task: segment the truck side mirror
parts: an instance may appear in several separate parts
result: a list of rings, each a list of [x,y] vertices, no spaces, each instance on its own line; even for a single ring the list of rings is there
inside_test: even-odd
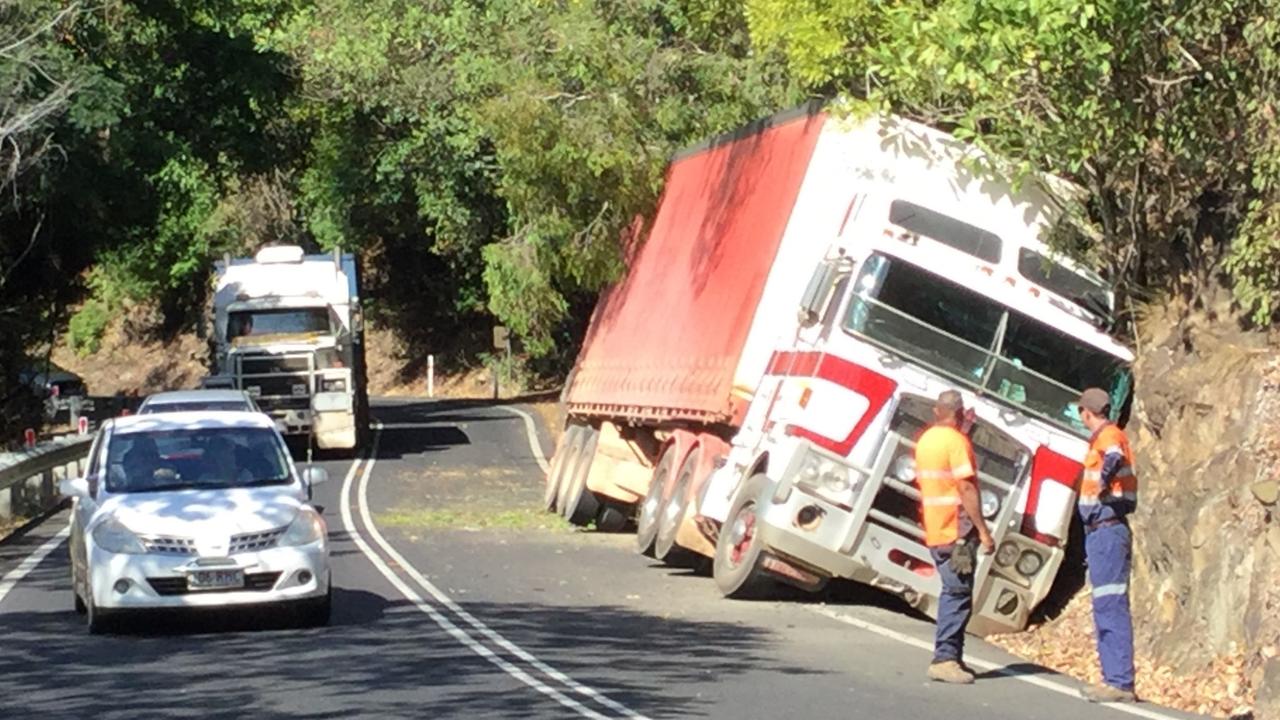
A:
[[[840,266],[838,259],[828,259],[820,263],[816,268],[802,296],[798,316],[798,321],[801,327],[810,327],[814,325],[821,319],[825,307],[838,278]]]

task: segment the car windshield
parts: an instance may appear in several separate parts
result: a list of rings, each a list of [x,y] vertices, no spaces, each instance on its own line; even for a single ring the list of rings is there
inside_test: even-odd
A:
[[[1076,401],[1084,387],[1099,386],[1111,392],[1113,415],[1117,416],[1130,392],[1132,376],[1124,361],[964,287],[908,263],[874,254],[864,265],[855,283],[857,293],[845,319],[845,329],[920,363],[988,395],[996,397],[1079,434],[1086,433],[1076,411]]]
[[[201,411],[253,411],[247,403],[240,401],[187,401],[183,402],[175,401],[173,402],[159,402],[146,404],[140,409],[139,414],[146,414]]]
[[[232,339],[244,337],[270,335],[330,334],[333,330],[330,313],[327,307],[309,307],[307,308],[294,308],[236,311],[229,314],[228,323],[228,338]]]
[[[223,428],[142,431],[113,436],[108,447],[106,488],[111,493],[129,493],[184,489],[207,489],[291,483],[291,475],[284,448],[273,430],[264,428]]]

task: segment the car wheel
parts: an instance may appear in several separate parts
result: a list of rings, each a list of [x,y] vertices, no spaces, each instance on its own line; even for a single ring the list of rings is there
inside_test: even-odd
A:
[[[97,607],[92,598],[91,588],[84,599],[86,624],[89,634],[98,635],[110,633],[115,627],[115,618],[112,614]]]
[[[332,600],[332,588],[330,587],[325,596],[316,600],[306,601],[300,609],[300,624],[304,627],[310,628],[327,626],[331,620]]]

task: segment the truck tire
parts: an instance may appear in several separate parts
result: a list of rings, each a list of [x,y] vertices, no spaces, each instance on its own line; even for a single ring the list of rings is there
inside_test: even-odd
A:
[[[582,456],[583,446],[589,429],[575,424],[565,433],[572,436],[567,440],[564,452],[565,456],[556,481],[556,497],[555,502],[556,512],[562,515],[568,501],[569,486]]]
[[[715,582],[725,597],[736,599],[756,599],[766,596],[775,584],[772,578],[761,569],[762,543],[755,529],[760,515],[758,504],[763,493],[769,485],[768,477],[761,473],[753,476],[738,491],[725,524],[718,538],[712,571]]]
[[[610,501],[601,501],[596,521],[596,526],[599,531],[609,533],[618,533],[626,529],[630,519],[626,507]]]
[[[566,460],[572,443],[580,431],[580,426],[572,425],[564,431],[558,443],[546,476],[543,503],[544,509],[548,512],[555,512],[558,506],[558,497],[561,483],[567,464]]]
[[[599,508],[599,501],[587,487],[587,482],[599,439],[599,432],[592,428],[585,428],[582,434],[579,453],[571,474],[565,477],[566,490],[560,510],[562,516],[573,525],[585,526],[596,519]]]
[[[652,557],[660,518],[665,505],[664,490],[676,460],[676,447],[673,443],[667,447],[654,470],[646,496],[640,505],[637,520],[636,549],[640,554]]]
[[[654,545],[654,556],[661,560],[677,560],[679,554],[673,555],[673,551],[676,547],[676,536],[688,510],[689,502],[688,494],[703,450],[698,447],[687,455],[678,472],[670,497],[665,504],[659,517],[656,539]]]

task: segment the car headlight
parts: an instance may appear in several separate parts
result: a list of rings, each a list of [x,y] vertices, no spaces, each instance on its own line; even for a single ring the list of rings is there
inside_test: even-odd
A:
[[[119,554],[143,554],[147,552],[139,537],[115,518],[108,518],[96,526],[92,532],[92,537],[95,545],[108,552]]]
[[[893,463],[891,472],[892,476],[901,482],[909,484],[914,481],[916,474],[915,462],[914,457],[910,454],[902,454]]]
[[[1012,565],[1017,561],[1019,548],[1014,542],[1004,542],[998,549],[995,558],[996,564],[1002,567],[1007,567]]]
[[[326,528],[323,520],[319,514],[312,509],[304,508],[298,514],[279,539],[278,546],[299,546],[308,545],[318,541],[326,535]]]
[[[1031,550],[1027,550],[1021,554],[1017,562],[1016,569],[1022,575],[1028,578],[1033,577],[1042,567],[1044,560],[1039,554]]]
[[[1000,508],[1000,497],[994,492],[983,488],[980,492],[980,509],[984,518],[989,519],[994,519]]]

